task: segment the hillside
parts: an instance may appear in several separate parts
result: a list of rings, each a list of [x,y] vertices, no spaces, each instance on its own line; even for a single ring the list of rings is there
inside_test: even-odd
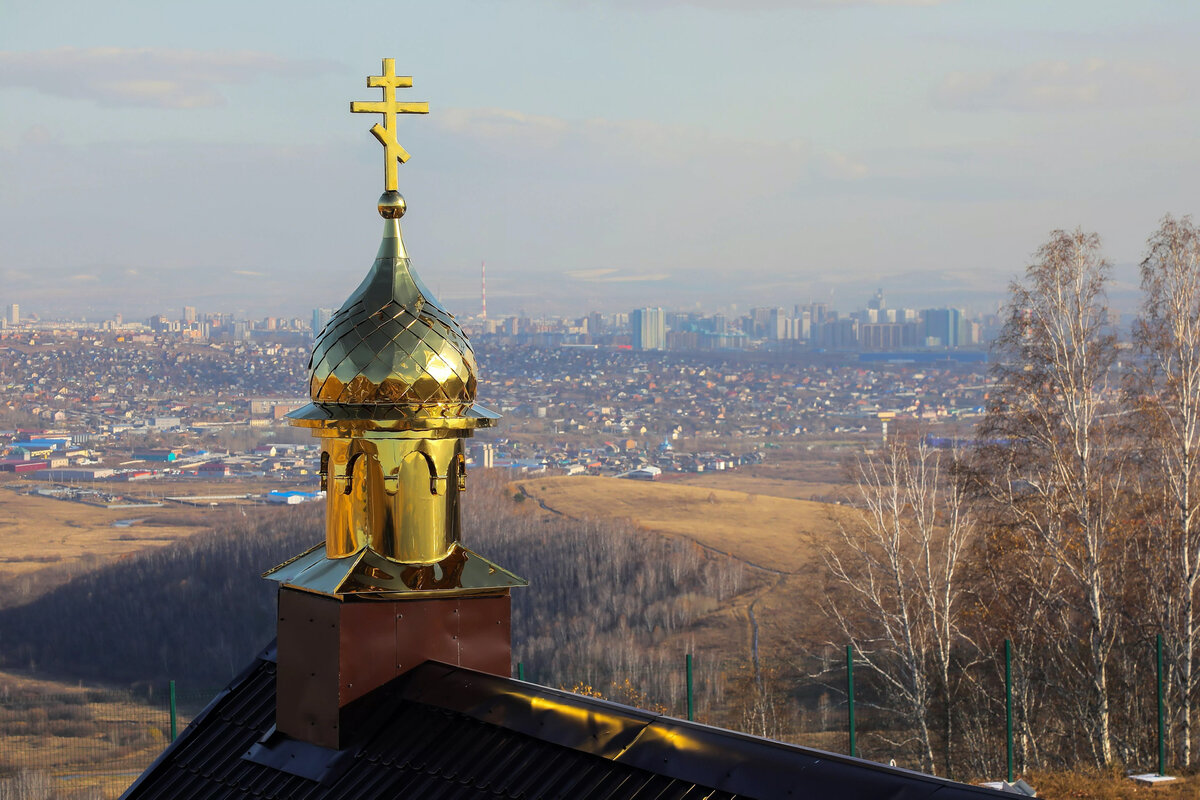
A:
[[[819,547],[836,528],[836,505],[753,493],[675,483],[628,480],[598,477],[554,477],[516,481],[513,487],[542,503],[547,510],[574,518],[612,518],[629,520],[640,528],[667,536],[682,537],[764,569],[790,573],[801,571],[820,561]]]
[[[127,685],[179,680],[181,686],[218,687],[274,636],[274,583],[258,578],[260,572],[307,548],[323,536],[322,507],[312,506],[223,513],[216,530],[127,558],[84,575],[22,607],[0,611],[0,657],[4,666],[43,675]],[[662,677],[661,658],[679,659],[683,650],[660,656],[657,646],[763,581],[743,574],[739,564],[685,541],[640,535],[626,523],[610,520],[568,520],[539,513],[532,503],[516,503],[498,475],[473,473],[465,507],[466,544],[531,581],[531,587],[513,592],[514,659],[524,663],[529,676],[554,685],[582,681],[599,685],[616,677],[645,679],[649,690],[674,702],[676,670]],[[708,705],[707,692],[716,685],[717,659],[702,662],[702,703]]]
[[[694,646],[698,651],[724,654],[726,660],[744,663],[758,684],[762,677],[779,674],[782,683],[808,673],[804,682],[818,692],[821,687],[810,677],[836,664],[835,648],[825,645],[835,636],[824,628],[822,605],[829,597],[822,552],[837,531],[837,519],[849,511],[837,505],[746,492],[695,486],[672,481],[654,482],[588,477],[552,477],[516,481],[511,486],[550,516],[621,519],[642,530],[677,540],[695,542],[710,552],[726,555],[744,568],[745,587],[720,608],[666,642],[667,649]],[[761,724],[757,732],[778,735],[785,723],[781,720],[774,725]],[[808,740],[817,746],[837,747],[833,741]],[[734,474],[735,484],[746,485],[750,479]]]
[[[0,559],[0,608],[19,605],[63,583],[74,576],[149,548],[157,548],[206,530],[214,516],[206,510],[174,505],[111,509],[83,503],[28,494],[28,484],[12,482],[0,485],[0,536],[5,544]]]

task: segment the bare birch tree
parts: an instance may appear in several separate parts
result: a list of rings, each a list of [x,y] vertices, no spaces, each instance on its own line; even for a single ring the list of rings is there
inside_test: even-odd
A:
[[[1111,723],[1109,659],[1115,641],[1118,532],[1116,528],[1125,462],[1108,399],[1116,350],[1104,292],[1110,266],[1101,258],[1099,237],[1078,231],[1054,231],[1020,281],[1012,283],[1007,322],[997,342],[996,385],[981,432],[985,442],[984,486],[997,512],[1005,517],[1017,549],[1007,557],[1049,560],[1036,573],[1053,577],[1060,585],[1038,587],[1053,607],[1045,618],[1058,628],[1040,639],[1061,646],[1064,675],[1074,672],[1085,678],[1087,701],[1079,704],[1089,725],[1094,760],[1109,765],[1114,757]]]
[[[1177,220],[1168,215],[1149,242],[1149,253],[1141,265],[1143,300],[1142,314],[1135,329],[1135,341],[1145,358],[1135,389],[1148,434],[1145,462],[1150,465],[1162,499],[1160,517],[1169,584],[1163,598],[1164,627],[1171,633],[1166,640],[1174,662],[1181,730],[1183,766],[1192,766],[1192,724],[1197,683],[1197,648],[1200,631],[1197,610],[1197,592],[1200,585],[1200,232],[1188,216]]]
[[[959,576],[974,530],[960,487],[947,473],[942,454],[922,443],[911,445],[899,442],[890,444],[880,458],[860,460],[856,473],[856,514],[839,521],[840,541],[826,552],[826,562],[834,579],[844,586],[850,603],[844,608],[830,602],[829,611],[864,662],[905,705],[918,734],[923,769],[936,771],[933,707],[939,699],[942,705],[940,761],[947,774],[951,770],[953,649],[962,641],[960,622],[963,589]]]

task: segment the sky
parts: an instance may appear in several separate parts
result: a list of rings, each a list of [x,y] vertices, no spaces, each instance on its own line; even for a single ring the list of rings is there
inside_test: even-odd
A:
[[[374,259],[382,224],[373,206],[383,186],[383,149],[367,131],[379,117],[349,113],[349,101],[380,99],[365,83],[387,56],[415,83],[399,99],[430,102],[430,114],[401,116],[396,136],[412,158],[398,170],[408,251],[425,284],[459,317],[478,313],[480,264],[487,261],[488,314],[576,314],[647,306],[728,311],[822,300],[849,311],[882,287],[890,304],[991,310],[1052,230],[1081,228],[1099,233],[1115,270],[1114,302],[1136,303],[1136,265],[1162,215],[1200,213],[1200,4],[1186,0],[607,0],[466,0],[363,2],[0,1],[0,300],[46,317],[179,315],[180,308],[305,317],[314,306],[338,307]]]

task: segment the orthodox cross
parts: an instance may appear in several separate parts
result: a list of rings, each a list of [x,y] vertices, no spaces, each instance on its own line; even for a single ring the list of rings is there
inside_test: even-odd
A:
[[[368,76],[367,83],[369,88],[379,87],[383,89],[383,101],[352,101],[350,110],[354,113],[382,113],[384,124],[376,123],[370,131],[385,147],[385,191],[397,191],[397,163],[405,163],[410,157],[407,151],[399,145],[395,136],[396,114],[405,113],[428,113],[428,102],[397,103],[395,93],[396,88],[412,88],[412,78],[408,76],[395,76],[395,59],[385,58],[382,63],[382,76]]]

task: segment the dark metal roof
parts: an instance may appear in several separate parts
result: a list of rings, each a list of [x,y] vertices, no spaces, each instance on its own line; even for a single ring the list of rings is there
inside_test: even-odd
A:
[[[125,794],[125,798],[217,799],[227,798],[350,799],[417,797],[427,800],[486,797],[686,800],[746,798],[790,798],[982,800],[1000,793],[869,762],[653,715],[617,704],[429,661],[355,702],[358,735],[340,752],[294,740],[275,732],[275,654],[271,647],[219,694]]]

